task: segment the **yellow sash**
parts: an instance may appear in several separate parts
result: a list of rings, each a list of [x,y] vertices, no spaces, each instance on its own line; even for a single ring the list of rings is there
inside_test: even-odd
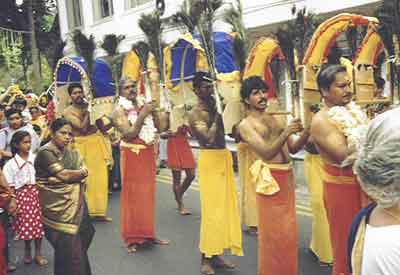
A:
[[[250,166],[250,172],[252,179],[257,185],[256,192],[260,194],[267,195],[272,195],[278,192],[280,189],[279,185],[272,175],[270,169],[287,170],[291,169],[291,164],[268,164],[261,160],[257,160]]]
[[[135,144],[129,143],[122,141],[120,143],[120,147],[123,148],[129,149],[130,150],[134,153],[139,154],[141,149],[146,149],[146,146],[142,144]]]

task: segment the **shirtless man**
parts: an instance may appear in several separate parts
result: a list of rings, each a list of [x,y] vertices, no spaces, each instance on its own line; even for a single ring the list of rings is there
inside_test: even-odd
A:
[[[241,139],[248,144],[250,148],[258,157],[251,167],[253,176],[269,174],[272,176],[269,181],[257,181],[257,197],[259,229],[258,233],[259,245],[259,275],[297,274],[297,268],[298,258],[297,254],[298,246],[298,237],[295,207],[295,184],[293,180],[293,170],[290,164],[291,160],[289,152],[293,154],[300,150],[307,141],[309,135],[307,130],[304,130],[299,119],[293,119],[287,126],[286,117],[268,114],[267,109],[267,99],[264,93],[269,89],[264,82],[258,75],[245,80],[241,89],[241,97],[248,110],[247,115],[240,123],[237,128]],[[303,131],[297,139],[294,134]],[[263,190],[263,185],[267,187]]]
[[[233,269],[234,265],[224,260],[221,256],[225,249],[230,249],[233,255],[243,256],[242,247],[242,241],[241,228],[236,193],[236,187],[234,182],[232,157],[230,151],[225,148],[225,135],[221,115],[217,113],[216,104],[213,94],[213,84],[209,74],[204,72],[197,72],[193,80],[193,86],[199,101],[198,105],[193,108],[189,115],[189,122],[194,137],[198,140],[200,147],[200,154],[198,162],[201,208],[201,218],[200,241],[199,247],[202,254],[201,274],[211,275],[216,273],[214,268],[224,268]]]
[[[324,164],[322,179],[324,184],[324,198],[330,231],[333,254],[333,275],[349,275],[347,260],[347,240],[353,218],[360,209],[362,196],[360,188],[352,172],[351,166],[345,167],[341,167],[342,163],[352,152],[346,136],[330,111],[334,107],[339,107],[341,115],[357,121],[362,121],[365,119],[357,106],[350,104],[352,99],[351,82],[345,67],[338,65],[328,65],[322,68],[317,78],[318,87],[322,96],[324,105],[318,113],[313,117],[311,125],[311,137],[319,152]]]
[[[138,105],[137,83],[129,78],[121,78],[119,85],[119,97],[112,115],[112,120],[113,124],[121,134],[120,151],[121,149],[121,176],[122,180],[121,199],[121,234],[128,253],[135,253],[141,244],[149,242],[153,244],[164,245],[170,244],[168,241],[156,238],[155,221],[155,209],[156,203],[155,199],[156,185],[156,166],[154,145],[156,136],[156,132],[159,124],[152,102],[146,103],[142,106]]]
[[[79,82],[68,85],[68,92],[71,98],[72,104],[64,110],[63,115],[66,119],[70,121],[73,127],[74,141],[73,145],[80,153],[88,170],[89,175],[86,181],[86,198],[89,211],[89,215],[101,221],[111,221],[111,218],[107,217],[108,195],[108,167],[111,157],[109,145],[106,141],[104,136],[98,131],[96,126],[90,124],[90,114],[88,110],[88,104],[85,100],[82,86]]]

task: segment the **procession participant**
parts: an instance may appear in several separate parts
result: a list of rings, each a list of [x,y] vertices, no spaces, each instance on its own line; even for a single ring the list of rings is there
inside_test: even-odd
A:
[[[353,174],[351,166],[343,167],[343,161],[349,158],[358,145],[362,131],[368,121],[365,114],[352,101],[351,82],[345,67],[338,65],[327,65],[322,68],[317,77],[317,81],[324,105],[321,109],[313,118],[311,124],[311,137],[319,152],[324,164],[323,170],[324,200],[330,229],[333,257],[333,275],[346,275],[350,274],[347,264],[348,259],[347,252],[347,240],[352,220],[356,214],[361,209],[362,203],[362,195],[359,184]]]
[[[63,111],[63,116],[72,123],[74,138],[73,145],[80,153],[89,172],[89,175],[86,181],[86,189],[85,193],[89,211],[89,215],[97,220],[109,222],[113,220],[107,216],[108,200],[108,164],[111,158],[111,150],[110,146],[106,141],[104,136],[98,131],[96,126],[90,124],[90,114],[88,110],[88,104],[85,99],[81,83],[73,83],[68,86],[68,92],[71,98],[72,104]]]
[[[178,210],[181,215],[190,215],[191,213],[185,209],[183,202],[183,197],[185,193],[190,186],[195,177],[195,162],[194,157],[187,139],[187,137],[189,130],[187,126],[180,126],[175,134],[170,131],[161,134],[161,138],[167,138],[167,166],[171,169],[172,173],[173,181],[173,190],[176,202],[178,206]],[[182,181],[181,179],[182,169],[185,173],[185,179]]]
[[[323,168],[323,162],[314,144],[309,141],[305,148],[306,153],[304,159],[304,175],[309,187],[310,198],[312,214],[313,214],[310,247],[309,245],[310,250],[318,260],[321,266],[327,265],[331,265],[333,261],[332,248],[330,238],[329,226],[323,198],[323,184],[322,180]]]
[[[93,238],[95,230],[90,220],[84,194],[84,181],[88,175],[88,171],[84,166],[78,151],[71,149],[69,145],[73,138],[73,132],[72,123],[62,117],[54,121],[51,125],[52,140],[40,149],[35,159],[36,179],[39,191],[39,198],[42,209],[44,228],[46,237],[54,249],[54,275],[92,275],[87,252]]]
[[[351,271],[353,275],[382,274],[400,274],[400,238],[399,234],[400,222],[400,160],[399,149],[400,137],[399,124],[400,107],[386,112],[372,121],[365,139],[353,168],[360,182],[361,188],[376,202],[361,210],[353,221],[349,241],[349,251]]]
[[[243,142],[239,142],[237,145],[237,150],[238,168],[241,187],[240,192],[241,219],[242,223],[247,227],[246,232],[250,235],[257,236],[258,227],[258,223],[256,197],[256,185],[252,178],[249,168],[256,159],[256,155],[252,151],[247,144]]]
[[[209,74],[204,72],[197,72],[194,77],[193,82],[193,87],[200,102],[189,112],[189,123],[194,137],[198,140],[200,147],[200,153],[198,163],[201,207],[200,250],[202,254],[201,269],[201,274],[215,274],[214,268],[226,268],[231,269],[236,266],[224,260],[222,256],[225,249],[230,249],[233,255],[243,256],[240,217],[238,208],[236,187],[234,182],[233,165],[231,153],[226,147],[224,129],[221,115],[217,113],[216,104],[213,94],[212,81]]]
[[[7,162],[3,168],[3,172],[6,179],[13,192],[16,196],[18,210],[18,214],[15,218],[13,224],[13,228],[15,232],[15,238],[18,240],[24,240],[25,247],[24,264],[30,264],[34,261],[40,266],[44,266],[49,263],[42,255],[42,239],[44,235],[42,220],[42,215],[38,195],[38,191],[36,186],[35,169],[33,165],[34,155],[30,152],[31,142],[31,138],[29,133],[25,131],[18,131],[13,136],[11,140],[12,153],[15,156]],[[31,250],[31,245],[33,239],[35,246],[35,257],[32,259]]]
[[[128,253],[133,253],[137,251],[138,245],[148,242],[161,245],[166,245],[170,242],[156,238],[155,225],[156,160],[155,157],[154,144],[155,134],[157,130],[154,123],[152,115],[154,111],[152,103],[146,103],[141,107],[138,106],[138,99],[136,82],[128,78],[121,78],[119,85],[119,97],[112,116],[113,123],[121,135],[120,150],[121,148],[121,173],[122,179],[121,202],[121,234]]]
[[[299,151],[305,144],[309,136],[308,130],[304,130],[299,119],[294,119],[287,125],[285,116],[275,116],[267,113],[267,99],[264,93],[269,89],[264,81],[258,76],[247,78],[243,83],[241,89],[241,97],[247,108],[247,115],[238,126],[239,137],[248,144],[257,157],[250,168],[252,178],[256,183],[258,214],[259,264],[258,275],[298,274],[298,235],[295,206],[295,182],[289,152],[293,154]],[[302,132],[299,137],[295,138],[293,134]]]
[[[0,130],[0,158],[2,163],[0,166],[2,167],[7,160],[13,156],[11,150],[10,142],[15,132],[20,131],[25,131],[30,132],[32,145],[31,146],[31,152],[36,153],[40,146],[40,139],[36,133],[33,129],[32,125],[25,123],[22,116],[21,111],[16,109],[12,108],[6,111],[5,114],[9,126]]]

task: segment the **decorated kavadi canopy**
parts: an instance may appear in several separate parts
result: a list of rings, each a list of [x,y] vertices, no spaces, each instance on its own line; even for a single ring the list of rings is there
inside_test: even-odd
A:
[[[175,42],[164,49],[166,68],[166,80],[167,84],[170,88],[176,85],[183,80],[191,80],[196,71],[201,71],[208,70],[208,65],[204,50],[201,46],[199,40],[201,39],[197,35],[193,37],[190,33],[186,33]],[[234,73],[238,74],[239,67],[237,65],[235,61],[233,49],[233,38],[230,34],[222,32],[216,32],[213,34],[214,42],[214,48],[216,68],[219,75],[224,78],[230,78],[223,75],[228,75]]]
[[[55,71],[56,83],[57,86],[61,86],[66,85],[72,83],[76,83],[83,82],[82,85],[86,82],[89,87],[92,87],[94,92],[93,97],[102,97],[111,96],[115,95],[115,90],[114,83],[111,70],[108,64],[104,60],[100,59],[96,59],[93,66],[93,71],[91,79],[88,79],[87,70],[87,65],[85,61],[82,57],[65,57],[59,60],[57,67]]]

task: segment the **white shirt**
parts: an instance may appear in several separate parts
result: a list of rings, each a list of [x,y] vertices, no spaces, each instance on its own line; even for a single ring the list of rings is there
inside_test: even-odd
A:
[[[34,162],[34,155],[30,154],[27,160],[22,159],[17,153],[14,157],[7,161],[3,168],[3,173],[9,185],[10,186],[18,189],[26,185],[33,185],[36,183],[35,178],[35,169],[33,164]]]
[[[13,128],[7,127],[5,128],[0,130],[0,150],[4,150],[10,152],[11,152],[11,148],[10,145],[11,139],[14,133],[18,131],[28,131],[31,136],[31,143],[32,141],[31,147],[31,151],[34,155],[36,153],[40,146],[40,139],[39,137],[34,130],[31,124],[28,124],[16,130],[12,129]]]
[[[395,225],[379,227],[374,227],[367,224],[364,242],[362,265],[362,275],[400,275],[400,225]]]

